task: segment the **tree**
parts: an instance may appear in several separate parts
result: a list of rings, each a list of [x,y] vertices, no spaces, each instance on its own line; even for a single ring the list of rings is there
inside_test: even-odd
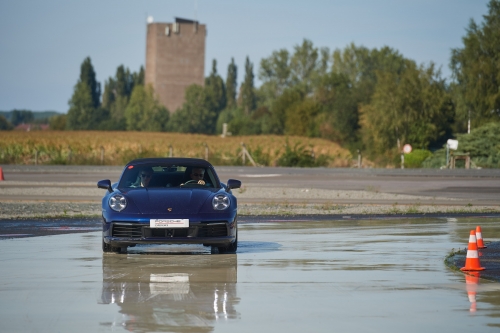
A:
[[[66,122],[67,116],[63,114],[64,115],[58,115],[54,116],[49,119],[49,128],[52,130],[65,130],[66,126]]]
[[[139,70],[139,72],[134,72],[132,75],[133,80],[133,84],[134,88],[136,85],[145,85],[145,73],[144,68],[142,65]]]
[[[500,49],[500,0],[490,0],[488,7],[488,14],[484,16],[484,22],[479,26],[471,19],[466,34],[462,39],[464,46],[461,48],[453,49],[450,66],[462,97],[463,103],[456,103],[462,107],[457,110],[457,118],[463,120],[467,119],[471,110],[471,122],[475,127],[493,121],[500,121],[500,63],[499,59]]]
[[[191,133],[214,134],[217,118],[217,114],[214,109],[209,107],[207,92],[204,87],[194,84],[186,88],[185,101],[181,109],[180,109],[173,114],[170,121],[169,130],[174,132]]]
[[[305,93],[310,93],[313,89],[313,81],[318,74],[320,62],[319,61],[319,52],[317,48],[315,48],[310,40],[304,39],[301,45],[296,45],[294,48],[295,51],[290,60],[290,80],[293,85],[301,87]]]
[[[361,120],[363,140],[372,158],[383,157],[390,159],[400,153],[403,144],[410,143],[414,148],[427,149],[429,145],[445,137],[449,133],[451,120],[454,115],[454,111],[450,96],[446,90],[445,82],[440,78],[440,74],[431,63],[428,67],[417,66],[413,61],[407,60],[405,71],[399,75],[392,72],[378,72],[377,85],[371,103],[361,108]]]
[[[357,101],[354,96],[352,84],[347,75],[333,72],[323,76],[318,87],[315,97],[322,106],[321,119],[318,130],[320,136],[340,143],[345,143],[352,145],[358,141],[359,117]]]
[[[70,130],[84,130],[93,129],[102,120],[101,117],[102,111],[100,108],[100,83],[97,82],[95,78],[95,73],[89,56],[82,62],[79,80],[75,86],[73,96],[69,102],[70,108],[67,115],[66,127]]]
[[[405,58],[395,50],[386,46],[380,49],[371,49],[361,46],[357,46],[352,43],[343,50],[336,49],[333,53],[333,57],[332,72],[340,74],[346,75],[355,89],[353,92],[354,96],[358,101],[358,103],[369,104],[374,91],[377,83],[377,72],[390,72],[396,74],[401,74],[405,67]]]
[[[13,126],[7,120],[3,115],[0,115],[0,131],[11,130],[13,129]]]
[[[293,108],[294,105],[301,103],[304,99],[304,93],[300,89],[294,88],[289,88],[284,91],[282,95],[274,101],[270,109],[273,126],[272,134],[282,134],[285,132],[285,128],[289,109]]]
[[[256,100],[254,84],[253,64],[250,61],[247,55],[245,65],[245,77],[241,87],[240,98],[240,105],[246,114],[250,114],[256,107]]]
[[[90,57],[86,57],[81,66],[80,75],[80,82],[85,83],[89,87],[91,95],[93,108],[96,108],[100,106],[101,88],[100,83],[96,81],[96,74],[92,65]]]
[[[217,63],[214,58],[210,76],[205,79],[205,92],[208,104],[207,107],[212,109],[217,115],[225,108],[227,103],[226,88],[222,79],[217,73],[217,68],[216,70]]]
[[[237,67],[235,63],[234,62],[234,57],[233,59],[232,57],[231,62],[228,66],[227,76],[226,81],[226,101],[227,99],[226,107],[230,109],[236,108],[237,81]]]
[[[315,90],[319,82],[321,77],[327,73],[329,65],[330,54],[328,48],[323,48],[319,49],[314,47],[311,41],[304,39],[301,45],[295,45],[293,55],[288,50],[284,49],[273,52],[270,57],[262,59],[260,64],[259,77],[263,82],[259,90],[259,96],[261,96],[262,104],[270,107],[273,101],[281,95],[287,88],[299,86],[305,93],[309,93]]]
[[[131,73],[130,70],[122,65],[120,65],[117,70],[114,78],[110,77],[105,83],[102,104],[104,121],[100,124],[99,129],[108,130],[125,130],[127,126],[125,118],[125,111],[129,102],[134,87],[138,85],[143,85],[144,81],[144,70],[142,66],[138,72]]]
[[[150,86],[145,87],[141,85],[134,86],[134,88],[129,102],[125,110],[125,117],[127,126],[127,130],[156,132],[161,131],[166,131],[168,124],[170,113],[155,97],[153,88]]]
[[[305,98],[304,100],[294,104],[286,111],[287,115],[285,125],[285,134],[290,135],[304,136],[313,137],[318,135],[316,130],[318,127],[315,121],[316,116],[320,113],[321,107],[313,98]]]
[[[115,80],[111,77],[109,79],[105,81],[103,94],[102,97],[102,107],[105,109],[109,110],[116,99],[116,93],[115,88],[116,84]]]
[[[68,130],[86,130],[93,129],[96,123],[97,114],[96,116],[97,109],[94,106],[94,104],[89,86],[84,82],[79,82],[75,85],[73,96],[69,102],[70,108],[67,114],[66,125]]]
[[[286,88],[290,87],[291,83],[290,75],[291,71],[290,66],[290,57],[289,52],[285,49],[281,49],[281,50],[273,52],[269,58],[265,58],[261,60],[259,74],[259,78],[264,82],[259,90],[264,91],[265,100],[271,101],[280,96]]]
[[[32,111],[26,110],[16,110],[16,109],[11,112],[10,121],[13,126],[16,126],[23,123],[30,123],[34,121],[34,116]]]

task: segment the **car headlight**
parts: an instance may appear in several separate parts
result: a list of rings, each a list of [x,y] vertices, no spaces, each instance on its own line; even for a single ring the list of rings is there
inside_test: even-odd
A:
[[[220,194],[215,196],[214,197],[212,203],[214,209],[217,210],[223,210],[227,209],[230,205],[230,200],[228,196],[224,194]]]
[[[119,212],[126,208],[127,204],[127,202],[126,198],[122,195],[118,194],[115,194],[111,196],[108,202],[111,209],[112,209],[115,211]]]

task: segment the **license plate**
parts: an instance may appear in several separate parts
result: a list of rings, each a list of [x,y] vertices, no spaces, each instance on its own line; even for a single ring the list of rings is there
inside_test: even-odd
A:
[[[189,228],[189,219],[150,219],[150,227],[153,228]]]

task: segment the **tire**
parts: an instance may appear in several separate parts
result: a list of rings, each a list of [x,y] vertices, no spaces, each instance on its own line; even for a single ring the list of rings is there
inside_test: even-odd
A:
[[[120,253],[122,249],[121,247],[114,247],[109,244],[105,243],[103,238],[102,243],[102,249],[104,253]],[[126,251],[126,248],[125,249]]]
[[[236,238],[234,242],[225,247],[218,247],[218,251],[220,254],[227,253],[236,253],[238,244],[238,238],[236,234]],[[213,253],[213,249],[212,247],[212,251]]]

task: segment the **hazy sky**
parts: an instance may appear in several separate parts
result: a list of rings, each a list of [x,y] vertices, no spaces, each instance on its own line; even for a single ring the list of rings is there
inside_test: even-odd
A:
[[[487,0],[311,0],[307,1],[289,0],[253,0],[249,1],[227,0],[84,0],[0,0],[0,110],[27,109],[36,111],[49,110],[67,112],[69,100],[79,76],[80,66],[85,57],[90,56],[99,81],[104,85],[104,81],[115,74],[117,67],[122,64],[136,72],[145,63],[146,17],[152,15],[155,22],[173,22],[175,17],[196,19],[207,26],[205,72],[210,73],[212,60],[216,58],[218,72],[225,79],[228,65],[233,56],[238,67],[238,81],[243,81],[245,57],[249,56],[254,65],[254,73],[257,77],[260,60],[271,55],[273,51],[285,48],[291,51],[307,37],[317,47],[327,47],[332,51],[337,48],[342,49],[351,42],[371,48],[378,48],[388,45],[419,64],[433,62],[442,67],[443,77],[451,76],[448,66],[451,48],[462,47],[462,38],[471,18],[480,23],[487,12]]]

